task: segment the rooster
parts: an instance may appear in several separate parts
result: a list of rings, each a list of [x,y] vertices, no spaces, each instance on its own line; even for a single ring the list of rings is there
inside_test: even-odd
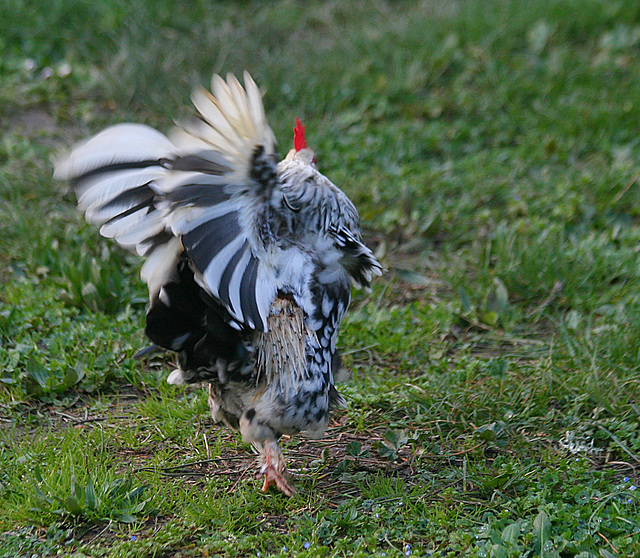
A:
[[[213,418],[241,432],[244,442],[255,445],[261,457],[257,477],[263,479],[263,492],[273,486],[290,497],[296,492],[287,477],[285,461],[277,440],[283,435],[304,431],[322,436],[331,410],[345,403],[333,385],[342,363],[335,346],[339,325],[349,305],[351,282],[366,287],[382,270],[372,251],[362,243],[358,212],[346,195],[318,171],[315,154],[306,144],[304,126],[296,119],[293,148],[281,162],[277,163],[274,134],[266,122],[261,94],[253,79],[245,71],[244,88],[233,75],[212,77],[212,94],[200,87],[191,96],[199,115],[177,126],[168,137],[143,124],[119,124],[111,127],[75,147],[55,165],[55,178],[71,181],[87,221],[101,226],[100,234],[146,258],[140,274],[148,286],[150,302],[146,315],[146,334],[156,346],[176,352],[178,367],[166,379],[171,384],[209,383],[209,404]]]

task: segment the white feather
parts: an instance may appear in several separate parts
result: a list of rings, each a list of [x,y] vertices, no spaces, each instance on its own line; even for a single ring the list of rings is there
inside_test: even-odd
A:
[[[197,88],[192,95],[192,101],[196,108],[207,122],[220,136],[218,147],[224,150],[228,150],[230,146],[236,145],[241,140],[227,118],[220,106],[219,101],[203,88]]]
[[[273,153],[273,147],[274,138],[273,134],[266,122],[262,97],[258,87],[255,82],[246,70],[243,75],[244,80],[248,107],[251,115],[251,119],[254,124],[256,132],[261,138],[263,144],[264,142],[267,153]]]
[[[166,217],[165,222],[171,230],[173,234],[177,236],[186,234],[208,221],[212,220],[234,211],[238,210],[238,203],[234,201],[228,201],[212,207],[196,208],[185,207],[175,209]]]
[[[123,247],[130,248],[134,248],[150,238],[164,231],[165,227],[160,216],[155,213],[149,213],[148,216],[144,215],[136,222],[132,221],[127,224],[126,228],[123,226],[116,228],[115,226],[110,229],[105,224],[101,229],[102,236],[115,238]],[[130,219],[128,217],[115,224],[116,226],[122,221]],[[135,212],[133,215],[139,212]]]
[[[173,173],[167,173],[160,179],[156,181],[157,189],[165,193],[168,193],[178,189],[182,186],[197,184],[206,185],[210,185],[216,187],[220,187],[228,183],[228,177],[209,174],[205,174],[198,172],[175,172]]]
[[[142,220],[143,221],[149,218],[149,208],[145,207],[116,220],[105,223],[100,229],[100,233],[107,238],[114,238],[118,240],[131,229],[138,226]],[[133,245],[127,244],[128,247]]]
[[[267,318],[269,314],[271,305],[275,297],[277,288],[275,281],[275,275],[273,269],[268,269],[262,261],[257,270],[258,275],[256,283],[256,301],[259,315],[264,325],[265,331],[267,327]]]
[[[197,130],[200,126],[207,127],[206,123],[199,123],[195,124],[191,122],[185,122],[174,128],[169,131],[168,136],[181,153],[196,153],[205,152],[212,149],[212,144],[201,139]],[[221,160],[228,164],[228,159],[221,156]]]
[[[247,98],[247,94],[237,79],[233,74],[227,74],[227,81],[231,95],[239,109],[240,114],[243,121],[243,125],[250,137],[256,137],[256,123],[253,121]]]
[[[129,169],[97,175],[88,179],[82,188],[78,201],[78,207],[87,213],[87,218],[96,223],[94,215],[100,207],[124,192],[158,179],[165,175],[166,171],[160,167],[154,166],[137,169]]]
[[[175,147],[163,134],[145,125],[128,123],[112,126],[88,140],[78,143],[67,157],[58,161],[55,166],[54,177],[65,180],[78,177],[90,171],[116,163],[122,163],[170,158],[175,155]]]
[[[174,369],[167,378],[167,383],[174,385],[181,385],[185,384],[185,380],[184,375],[182,370],[178,369]]]
[[[212,91],[219,104],[220,108],[229,124],[234,128],[235,132],[242,136],[245,131],[239,124],[243,119],[239,108],[235,101],[227,84],[217,73],[212,79]]]
[[[152,300],[157,295],[163,285],[173,280],[177,274],[176,270],[175,263],[182,249],[181,243],[178,238],[172,238],[169,242],[156,248],[150,253],[142,267],[140,273],[142,280],[147,283],[150,297]]]

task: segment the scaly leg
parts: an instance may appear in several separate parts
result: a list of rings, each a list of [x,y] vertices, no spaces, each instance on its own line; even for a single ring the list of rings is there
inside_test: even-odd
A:
[[[257,445],[260,452],[261,467],[255,478],[264,478],[262,492],[267,492],[272,485],[287,496],[292,497],[297,493],[291,483],[287,480],[283,474],[286,468],[284,457],[280,448],[276,440],[268,440]]]

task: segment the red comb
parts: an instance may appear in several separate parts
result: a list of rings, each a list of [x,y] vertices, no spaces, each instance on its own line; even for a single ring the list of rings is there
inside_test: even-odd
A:
[[[295,122],[294,133],[294,147],[296,151],[300,150],[307,147],[306,143],[305,134],[305,127],[296,116]]]

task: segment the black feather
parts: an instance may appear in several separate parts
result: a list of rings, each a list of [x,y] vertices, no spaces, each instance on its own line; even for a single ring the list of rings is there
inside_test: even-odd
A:
[[[195,206],[213,206],[226,201],[230,200],[230,195],[224,192],[223,188],[205,184],[188,184],[166,194],[166,199],[171,202],[180,205],[184,203]]]
[[[248,247],[247,241],[245,241],[241,249],[236,252],[230,260],[221,277],[219,291],[219,297],[224,303],[230,304],[229,289],[231,279],[240,259],[241,259]]]
[[[202,273],[205,271],[211,261],[224,247],[241,233],[241,229],[237,219],[237,212],[233,211],[217,218],[212,219],[195,228],[182,236],[183,244],[189,257],[194,263],[197,269]]]
[[[235,363],[235,369],[249,357],[243,342],[244,333],[231,327],[228,322],[230,317],[224,308],[195,282],[194,276],[186,258],[182,257],[178,264],[178,274],[177,279],[163,286],[164,296],[155,298],[147,313],[146,335],[157,345],[177,352],[179,362],[183,370],[191,372],[186,376],[187,381],[196,382],[208,379],[214,374],[216,362],[219,357],[229,363]]]
[[[260,316],[256,298],[256,292],[257,272],[259,260],[252,255],[248,263],[245,271],[241,280],[240,297],[243,315],[252,317],[255,321],[254,325],[257,330],[264,331],[265,326]]]
[[[172,169],[177,171],[198,172],[205,174],[217,175],[221,175],[229,169],[221,165],[205,159],[197,155],[190,155],[176,158],[172,164]]]

